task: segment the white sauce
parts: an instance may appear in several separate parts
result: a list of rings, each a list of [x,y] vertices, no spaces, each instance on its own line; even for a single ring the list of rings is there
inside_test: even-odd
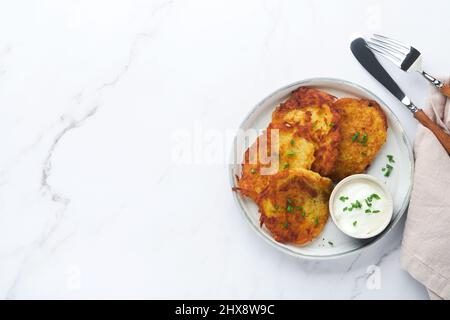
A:
[[[367,238],[375,235],[382,231],[388,224],[392,215],[392,201],[390,195],[387,195],[380,186],[376,183],[367,179],[360,178],[349,181],[343,184],[333,198],[332,209],[335,222],[345,233],[358,238]],[[371,204],[370,207],[367,203]],[[366,202],[365,199],[369,200]]]

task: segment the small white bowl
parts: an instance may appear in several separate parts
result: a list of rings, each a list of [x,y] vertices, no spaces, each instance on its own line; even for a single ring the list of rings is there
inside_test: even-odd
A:
[[[342,232],[351,237],[359,239],[366,239],[371,238],[381,233],[389,224],[392,218],[393,212],[393,201],[391,195],[384,185],[376,178],[370,175],[364,174],[356,174],[347,177],[340,181],[334,188],[331,194],[329,201],[329,208],[330,214],[334,223]],[[365,180],[371,182],[375,184],[383,191],[385,198],[387,202],[387,213],[386,220],[380,227],[369,234],[363,235],[357,235],[351,234],[345,231],[340,225],[335,217],[334,204],[336,196],[338,195],[341,189],[349,184],[354,183],[361,181],[361,180]]]

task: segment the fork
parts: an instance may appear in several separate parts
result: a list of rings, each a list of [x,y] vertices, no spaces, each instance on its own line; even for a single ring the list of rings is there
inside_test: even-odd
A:
[[[374,34],[370,41],[367,41],[367,47],[375,53],[380,55],[389,60],[401,69],[407,72],[416,71],[420,73],[430,82],[439,89],[442,94],[450,98],[450,86],[442,82],[424,71],[422,67],[422,57],[420,52],[415,48],[401,42],[379,34]]]

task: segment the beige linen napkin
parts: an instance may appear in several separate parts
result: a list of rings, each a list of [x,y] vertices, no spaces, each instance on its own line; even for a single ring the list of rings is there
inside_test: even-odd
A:
[[[419,124],[414,144],[415,170],[413,188],[403,238],[401,254],[401,266],[406,270],[417,280],[427,287],[431,299],[450,299],[450,157],[432,133],[426,128]],[[437,90],[433,90],[430,100],[431,108],[424,110],[426,114],[448,132],[450,128],[450,100],[441,95]]]

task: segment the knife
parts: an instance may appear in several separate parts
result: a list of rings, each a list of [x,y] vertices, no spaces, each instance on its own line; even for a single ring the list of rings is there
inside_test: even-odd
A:
[[[423,125],[433,132],[433,133],[448,153],[450,154],[450,136],[432,120],[419,108],[409,99],[383,67],[368,47],[366,41],[362,38],[358,38],[351,42],[350,48],[355,57],[364,68],[379,82],[387,89],[411,111],[416,119]]]

